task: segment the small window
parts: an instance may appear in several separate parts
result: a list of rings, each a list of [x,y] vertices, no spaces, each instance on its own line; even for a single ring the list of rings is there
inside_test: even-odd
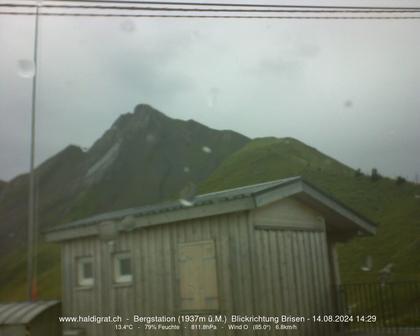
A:
[[[78,285],[81,286],[86,287],[93,286],[94,282],[93,262],[93,258],[91,257],[82,257],[78,259],[77,267],[78,279]]]
[[[114,255],[114,279],[116,283],[127,283],[132,282],[131,257],[129,253],[118,253]]]

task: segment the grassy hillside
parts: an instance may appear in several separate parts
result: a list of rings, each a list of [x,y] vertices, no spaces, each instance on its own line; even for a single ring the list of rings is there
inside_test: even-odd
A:
[[[397,184],[395,179],[383,178],[373,182],[370,176],[357,176],[354,170],[308,146],[294,139],[263,138],[254,140],[227,159],[201,187],[200,192],[207,192],[298,175],[302,176],[313,184],[330,193],[351,207],[379,224],[376,237],[357,238],[348,243],[339,245],[341,274],[344,282],[373,281],[378,279],[378,271],[390,263],[394,264],[392,276],[396,280],[420,279],[420,186],[409,183]],[[367,256],[373,256],[373,269],[369,272],[362,272],[361,268]]]
[[[198,184],[205,180],[224,159],[245,145],[250,139],[234,131],[213,129],[192,120],[186,121],[170,118],[149,105],[139,104],[132,113],[121,115],[105,133],[86,152],[76,146],[70,146],[42,163],[35,171],[38,222],[42,231],[52,226],[83,218],[95,214],[149,204],[158,203],[179,194],[184,187],[191,183]],[[24,174],[7,183],[0,181],[0,271],[0,300],[17,298],[25,298],[26,253],[28,209],[28,174]],[[44,244],[40,249],[39,264],[39,278],[41,282],[41,294],[46,296],[59,295],[59,283],[55,282],[58,270],[58,250]],[[210,148],[211,154],[203,150],[204,146]]]
[[[19,301],[27,299],[26,269],[27,265],[27,253],[26,249],[17,249],[0,259],[0,267],[2,274],[0,284],[0,301]],[[40,298],[47,299],[60,298],[61,275],[60,260],[60,247],[56,244],[52,244],[42,243],[39,249],[38,258],[38,281],[39,285],[38,292]]]
[[[313,184],[326,191],[379,224],[378,233],[375,237],[357,238],[339,247],[341,273],[344,282],[375,281],[378,277],[378,271],[391,262],[395,265],[392,276],[396,280],[420,279],[420,187],[409,183],[397,184],[395,180],[384,178],[374,181],[369,176],[361,175],[357,177],[354,170],[310,147],[294,139],[263,138],[252,141],[226,159],[200,187],[199,192],[207,192],[287,177],[301,175]],[[0,260],[0,268],[3,272],[0,283],[0,301],[9,300],[24,299],[26,294],[25,281],[26,259],[26,251],[18,250]],[[46,244],[40,247],[39,261],[40,296],[46,298],[59,297],[60,291],[59,246]],[[368,255],[373,257],[373,268],[371,272],[361,272],[361,267]]]

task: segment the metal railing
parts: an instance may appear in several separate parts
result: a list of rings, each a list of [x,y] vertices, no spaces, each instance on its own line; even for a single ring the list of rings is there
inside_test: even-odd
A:
[[[392,334],[396,335],[411,334],[420,335],[420,282],[391,282],[387,283],[366,283],[344,284],[339,286],[336,293],[338,314],[352,316],[351,320],[340,324],[340,332],[346,334]]]

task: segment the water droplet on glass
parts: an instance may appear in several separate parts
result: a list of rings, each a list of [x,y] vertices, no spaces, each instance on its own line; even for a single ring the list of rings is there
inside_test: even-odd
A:
[[[34,77],[35,73],[35,64],[33,60],[25,59],[20,59],[22,60],[18,60],[18,75],[24,78],[30,78]]]
[[[372,256],[368,255],[370,256],[367,256],[364,263],[361,268],[362,271],[367,272],[371,271],[372,269],[373,264],[372,257]]]
[[[191,201],[184,199],[179,199],[179,202],[184,206],[188,207],[193,206],[194,203]]]
[[[394,263],[389,263],[378,272],[382,273],[389,274],[391,273],[394,266]]]
[[[133,32],[136,28],[135,24],[132,20],[128,19],[127,19],[122,22],[121,22],[120,26],[123,31],[128,32]]]
[[[349,108],[353,107],[353,102],[350,100],[346,100],[344,103],[344,107]]]
[[[157,140],[155,135],[153,134],[147,134],[146,139],[147,142],[152,143],[156,142],[156,140]]]
[[[218,88],[214,87],[210,89],[210,91],[208,99],[208,104],[209,108],[215,108],[217,103],[218,97],[220,93],[220,91]]]
[[[194,199],[196,191],[196,187],[194,183],[192,182],[188,182],[180,192],[179,195],[179,202],[184,206],[192,206],[194,203]]]
[[[187,166],[186,165],[183,169],[184,173],[189,173],[190,172],[190,168]]]
[[[204,146],[202,147],[202,151],[208,154],[212,153],[212,151],[210,147]]]
[[[131,231],[135,228],[135,224],[136,224],[135,220],[133,216],[127,216],[121,221],[120,226],[126,231]]]
[[[209,96],[208,103],[208,107],[212,109],[214,108],[214,102],[212,98],[210,97]]]

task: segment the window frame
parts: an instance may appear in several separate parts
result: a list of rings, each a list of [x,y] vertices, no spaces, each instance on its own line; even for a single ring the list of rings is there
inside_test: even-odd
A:
[[[94,286],[95,282],[94,257],[90,256],[82,256],[77,258],[76,265],[76,274],[77,286],[81,288],[90,288]],[[84,265],[85,265],[90,263],[91,267],[91,273],[92,273],[90,277],[86,277]]]
[[[112,258],[113,260],[113,282],[118,285],[131,284],[133,281],[133,267],[131,253],[128,251],[120,251],[122,252],[118,252],[114,253]],[[123,259],[128,259],[130,264],[130,274],[121,274],[121,260],[125,260]]]

